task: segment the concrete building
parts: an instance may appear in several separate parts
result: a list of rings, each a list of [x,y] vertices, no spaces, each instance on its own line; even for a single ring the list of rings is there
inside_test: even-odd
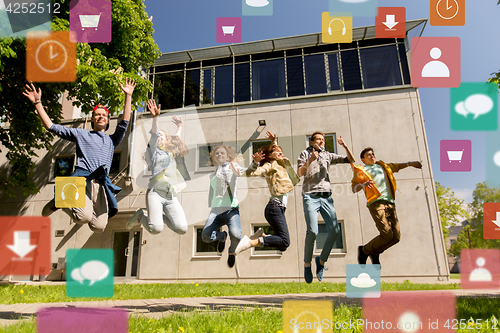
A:
[[[302,209],[301,183],[290,193],[286,215],[292,243],[287,251],[253,249],[238,255],[236,269],[229,269],[226,264],[227,248],[221,256],[216,253],[214,245],[201,242],[201,231],[210,210],[208,206],[209,173],[213,170],[208,154],[214,145],[222,143],[240,147],[247,167],[253,152],[264,143],[267,130],[277,134],[285,155],[296,165],[298,154],[308,146],[308,136],[318,129],[328,135],[327,149],[343,154],[337,147],[336,138],[342,136],[360,164],[359,153],[364,147],[373,146],[378,158],[388,162],[422,161],[422,170],[409,168],[395,174],[398,184],[396,202],[402,237],[402,241],[381,256],[383,279],[433,282],[450,278],[443,239],[418,90],[410,86],[409,55],[409,38],[421,35],[426,20],[407,21],[407,39],[375,39],[374,26],[353,29],[353,42],[349,44],[321,44],[321,33],[163,54],[150,69],[150,78],[154,84],[154,97],[161,106],[160,127],[173,135],[175,127],[170,120],[172,113],[184,117],[184,128],[181,138],[191,149],[185,160],[192,178],[178,196],[190,224],[187,233],[179,236],[167,228],[159,235],[152,235],[138,227],[130,231],[125,228],[126,222],[137,208],[144,208],[148,174],[142,159],[151,127],[151,117],[146,113],[139,115],[134,125],[135,131],[117,148],[112,175],[118,175],[116,182],[123,190],[118,196],[119,213],[111,219],[104,233],[94,235],[87,226],[76,225],[60,210],[52,215],[54,269],[48,278],[61,278],[65,252],[69,248],[113,248],[115,252],[115,275],[129,278],[189,281],[270,281],[303,281],[303,254],[306,226]],[[356,264],[357,248],[378,234],[362,193],[352,194],[350,182],[352,174],[349,164],[330,167],[330,173],[337,216],[342,229],[327,264],[326,281],[345,282],[346,264]],[[14,198],[1,197],[0,215],[39,215],[44,204],[53,197],[53,177],[72,170],[75,146],[56,139],[54,152],[38,160],[40,193],[35,196]],[[269,194],[265,180],[257,178],[242,178],[238,186],[242,232],[247,235],[260,226],[268,226],[263,213]],[[327,229],[321,224],[315,254],[319,254]],[[72,127],[83,127],[83,120],[69,120],[62,123]],[[112,119],[109,135],[113,131],[117,119]]]

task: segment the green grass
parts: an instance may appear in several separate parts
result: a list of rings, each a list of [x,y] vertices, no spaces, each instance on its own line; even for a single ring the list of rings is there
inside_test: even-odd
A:
[[[193,311],[177,313],[157,320],[144,317],[132,317],[129,321],[129,332],[136,333],[150,332],[163,333],[189,333],[193,332],[212,333],[267,333],[276,333],[282,331],[283,322],[282,311],[278,309],[249,308],[245,310],[235,309],[212,312],[208,311]],[[498,300],[487,298],[480,297],[476,298],[457,298],[457,318],[468,320],[472,318],[476,321],[478,319],[483,319],[483,329],[471,324],[465,329],[459,329],[457,333],[497,333],[500,328],[500,324],[494,330],[491,324],[493,312],[498,314]],[[347,322],[362,318],[362,309],[357,306],[341,305],[333,309],[333,322]],[[0,332],[11,333],[36,333],[36,323],[34,319],[14,324],[3,329],[0,328]],[[351,332],[358,333],[362,332],[360,327],[353,331],[341,330],[334,330],[334,332]],[[490,322],[488,330],[484,322],[487,318]]]
[[[110,299],[114,300],[137,299],[153,299],[187,297],[204,297],[250,295],[266,295],[300,293],[345,292],[345,283],[318,283],[308,284],[301,282],[290,282],[288,283],[256,283],[252,284],[240,283],[203,283],[137,284],[118,284],[114,286],[114,296]],[[0,304],[66,302],[81,301],[102,300],[102,298],[71,298],[66,296],[66,289],[64,285],[16,285],[2,284],[0,288]],[[459,284],[417,284],[406,281],[402,283],[381,283],[381,291],[410,290],[431,290],[460,289]]]
[[[460,279],[460,273],[451,273],[450,276],[451,279]]]

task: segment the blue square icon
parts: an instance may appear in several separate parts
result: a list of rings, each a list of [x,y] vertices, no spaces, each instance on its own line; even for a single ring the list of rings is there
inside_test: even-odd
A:
[[[273,0],[242,0],[242,16],[273,16]]]
[[[380,265],[366,265],[350,264],[346,266],[346,296],[349,298],[376,298],[380,297],[380,281],[381,283]]]
[[[114,258],[112,249],[67,249],[66,263],[67,273],[66,280],[67,296],[72,297],[112,297],[114,290]]]

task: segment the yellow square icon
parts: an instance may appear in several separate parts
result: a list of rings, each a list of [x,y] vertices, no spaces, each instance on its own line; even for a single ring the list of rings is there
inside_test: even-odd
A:
[[[58,208],[81,208],[85,207],[86,201],[86,177],[55,177],[55,206]]]
[[[322,43],[352,43],[352,16],[330,16],[330,12],[322,12]]]
[[[283,304],[283,333],[308,332],[325,332],[323,333],[333,332],[333,328],[335,324],[332,319],[333,313],[333,305],[332,301],[322,300],[306,300],[308,301],[285,300]]]

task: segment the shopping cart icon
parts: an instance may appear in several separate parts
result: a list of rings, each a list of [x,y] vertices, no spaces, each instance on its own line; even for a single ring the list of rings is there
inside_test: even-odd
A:
[[[233,36],[234,30],[235,30],[235,26],[222,26],[223,34],[224,36],[229,35]]]
[[[462,162],[462,158],[464,150],[460,150],[462,151],[447,151],[448,159],[450,163],[453,161],[457,161],[460,163]]]
[[[82,28],[82,30],[85,30],[85,28],[95,28],[96,31],[99,24],[99,20],[102,13],[98,14],[100,15],[79,15],[80,21]]]

